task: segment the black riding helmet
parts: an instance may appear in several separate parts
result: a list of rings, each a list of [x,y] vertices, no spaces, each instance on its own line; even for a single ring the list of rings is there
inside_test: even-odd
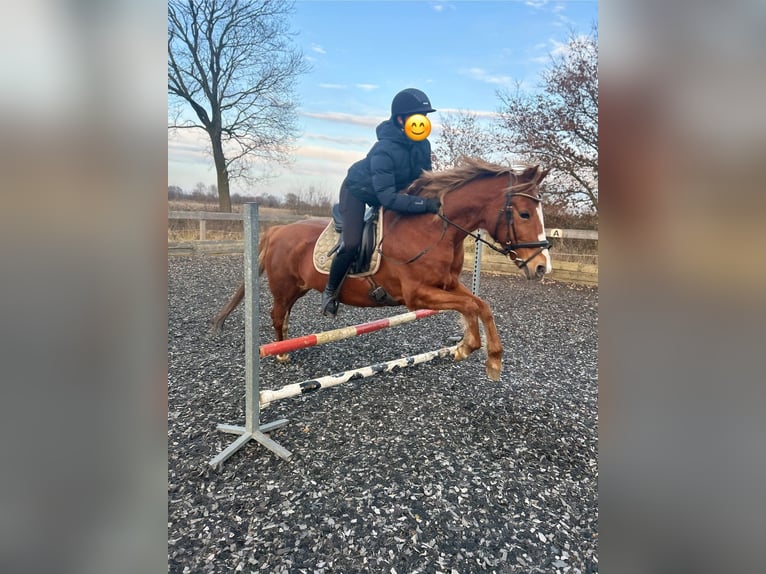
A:
[[[393,99],[391,106],[391,118],[401,115],[406,117],[413,114],[425,114],[437,111],[431,105],[429,98],[424,92],[414,88],[408,88],[397,93]]]

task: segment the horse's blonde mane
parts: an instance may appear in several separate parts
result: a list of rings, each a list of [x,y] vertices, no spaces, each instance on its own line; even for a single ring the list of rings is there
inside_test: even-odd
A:
[[[408,189],[406,193],[426,197],[442,197],[446,194],[472,181],[483,178],[510,174],[514,171],[509,167],[487,162],[479,158],[465,157],[459,159],[456,166],[443,171],[423,172],[419,178],[414,181]]]

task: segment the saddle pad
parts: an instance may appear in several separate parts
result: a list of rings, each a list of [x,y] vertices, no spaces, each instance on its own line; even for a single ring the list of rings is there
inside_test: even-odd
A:
[[[328,255],[340,240],[340,234],[335,231],[334,223],[331,219],[325,229],[315,243],[313,254],[313,262],[316,270],[323,274],[329,274],[332,261],[335,255],[329,256]],[[363,277],[371,275],[377,272],[380,264],[380,253],[374,248],[372,255],[369,268],[366,272],[355,274],[349,272],[349,277]],[[376,228],[375,246],[380,245],[382,238],[383,219],[382,206],[378,213],[378,224]]]

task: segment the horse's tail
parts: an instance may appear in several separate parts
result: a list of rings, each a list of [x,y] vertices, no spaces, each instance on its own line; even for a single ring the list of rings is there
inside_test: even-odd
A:
[[[210,330],[211,334],[215,334],[223,330],[226,318],[230,315],[243,299],[245,288],[244,283],[241,283],[230,299],[222,308],[211,320]]]
[[[224,329],[225,320],[243,300],[245,292],[245,287],[244,282],[239,285],[237,289],[230,299],[211,320],[210,333],[215,334]],[[271,235],[274,226],[261,233],[259,237],[258,272],[259,277],[263,274],[265,267],[265,262]]]
[[[265,267],[265,263],[272,234],[275,229],[282,226],[274,226],[261,233],[259,237],[258,272],[259,277],[263,274]]]

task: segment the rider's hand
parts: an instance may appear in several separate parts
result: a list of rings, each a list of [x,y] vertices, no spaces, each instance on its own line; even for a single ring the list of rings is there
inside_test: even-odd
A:
[[[427,213],[438,213],[441,207],[441,203],[439,199],[433,198],[429,198],[425,200],[426,205],[425,209]]]

